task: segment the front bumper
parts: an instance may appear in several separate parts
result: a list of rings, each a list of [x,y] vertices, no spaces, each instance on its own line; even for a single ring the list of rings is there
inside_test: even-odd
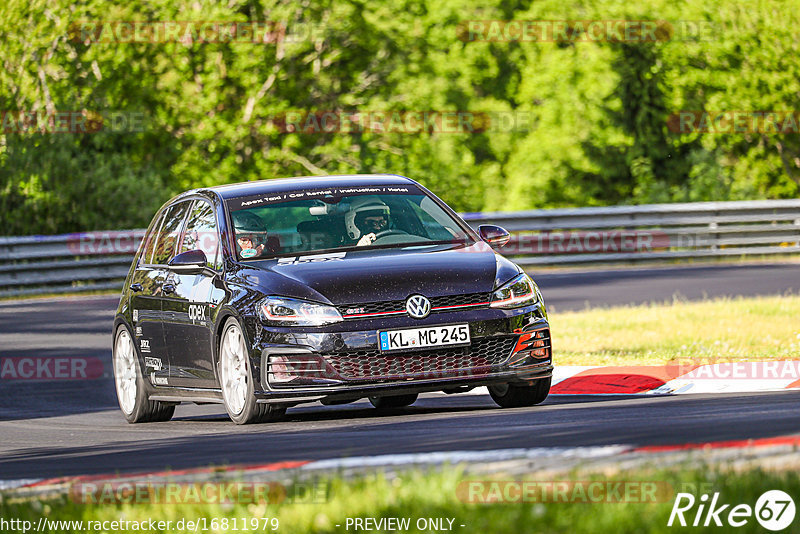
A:
[[[252,336],[251,364],[259,383],[254,388],[258,402],[302,402],[316,400],[333,403],[374,396],[435,391],[458,392],[481,386],[510,382],[523,383],[551,376],[553,371],[549,327],[544,307],[538,304],[514,310],[487,308],[433,315],[419,321],[406,316],[343,322],[321,328],[269,328],[255,320],[247,326]],[[444,347],[385,353],[378,348],[378,330],[457,324],[469,324],[471,343],[465,347]]]

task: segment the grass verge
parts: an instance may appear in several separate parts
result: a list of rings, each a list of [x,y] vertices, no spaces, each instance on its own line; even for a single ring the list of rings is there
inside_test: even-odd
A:
[[[95,290],[60,292],[46,292],[33,294],[17,295],[4,295],[0,294],[0,303],[9,303],[31,301],[57,299],[64,299],[101,296],[114,296],[119,297],[120,289],[97,289]]]
[[[688,527],[693,532],[728,531],[727,514],[734,505],[745,504],[754,508],[760,495],[769,490],[779,489],[796,498],[800,495],[800,474],[793,472],[768,472],[757,470],[742,472],[705,471],[695,468],[682,470],[626,472],[607,478],[597,475],[545,480],[523,479],[529,483],[524,487],[517,481],[480,478],[465,475],[457,469],[445,468],[440,471],[400,473],[390,480],[379,474],[352,481],[336,479],[326,483],[326,497],[313,503],[295,502],[236,504],[79,504],[63,498],[46,501],[9,502],[7,498],[0,506],[0,518],[30,521],[35,528],[42,516],[53,521],[83,521],[81,525],[47,525],[50,532],[113,531],[110,521],[171,521],[155,530],[166,532],[190,531],[186,521],[200,522],[197,531],[222,532],[245,531],[303,533],[375,532],[379,529],[354,529],[354,518],[409,518],[407,532],[436,531],[425,519],[437,519],[452,532],[511,533],[529,532],[552,533],[653,533],[674,531],[667,524],[678,492],[691,493],[696,499],[696,505],[684,513],[689,526],[697,513],[701,495],[719,492],[718,505],[730,505],[720,517],[725,527],[701,528],[706,516],[701,515],[700,528]],[[734,529],[738,532],[764,532],[752,515],[743,527]],[[785,532],[796,532],[800,521],[796,520]],[[534,488],[525,494],[512,489],[520,487]],[[657,491],[640,491],[648,485],[657,487]],[[257,529],[247,528],[255,521],[260,521]],[[560,492],[554,491],[556,487],[568,488]]]
[[[575,312],[552,313],[549,318],[552,327],[554,359],[557,365],[639,365],[662,364],[674,361],[700,360],[709,362],[771,360],[800,360],[800,296],[777,296],[779,297],[732,298],[695,302],[679,302],[595,309]]]

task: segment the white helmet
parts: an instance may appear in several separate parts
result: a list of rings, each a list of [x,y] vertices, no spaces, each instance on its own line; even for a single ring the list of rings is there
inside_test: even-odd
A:
[[[348,212],[345,215],[345,224],[348,235],[351,239],[357,239],[361,237],[363,228],[363,218],[376,215],[385,216],[387,227],[390,213],[390,208],[376,196],[361,196],[354,199],[350,204]]]
[[[261,218],[255,214],[246,210],[235,211],[231,214],[238,246],[238,240],[241,238],[246,238],[251,240],[254,247],[266,243],[267,231]]]

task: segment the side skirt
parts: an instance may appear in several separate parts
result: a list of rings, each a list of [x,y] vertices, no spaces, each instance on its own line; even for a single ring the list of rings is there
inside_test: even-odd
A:
[[[149,400],[167,402],[184,402],[207,403],[219,404],[223,403],[222,394],[220,389],[179,388],[178,388],[170,388],[169,393],[165,392],[160,392],[149,395]]]

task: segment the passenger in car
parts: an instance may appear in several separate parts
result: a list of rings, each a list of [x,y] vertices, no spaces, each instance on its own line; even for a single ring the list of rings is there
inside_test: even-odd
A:
[[[239,250],[239,255],[245,259],[260,256],[264,252],[267,241],[266,237],[267,231],[261,219],[255,214],[243,211],[241,212],[235,212],[232,216],[234,225],[236,240]]]

